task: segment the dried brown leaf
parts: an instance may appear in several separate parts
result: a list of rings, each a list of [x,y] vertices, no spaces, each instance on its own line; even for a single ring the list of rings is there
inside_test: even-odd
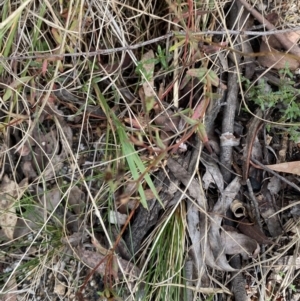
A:
[[[60,296],[64,296],[66,292],[67,287],[57,279],[55,280],[54,293]]]
[[[273,238],[277,237],[282,234],[283,228],[282,230],[282,225],[276,213],[277,210],[274,205],[274,198],[270,192],[268,188],[269,185],[266,181],[262,186],[260,194],[256,196],[257,201],[260,214],[263,218],[270,234]],[[281,186],[280,183],[277,182],[279,187]]]
[[[127,214],[123,214],[117,211],[110,210],[109,213],[108,217],[108,221],[110,224],[114,224],[123,225],[126,223],[128,215]]]
[[[155,64],[154,55],[154,54],[153,50],[151,50],[143,54],[141,62],[142,70],[146,79],[148,80],[143,83],[143,88],[146,100],[151,98],[155,98],[154,81],[153,77]]]
[[[51,212],[55,209],[53,208],[57,208],[61,201],[61,192],[59,188],[57,187],[55,187],[48,191],[45,191],[41,190],[40,189],[38,198],[42,207],[44,207],[46,204],[46,209],[50,212]]]
[[[106,274],[110,272],[110,267],[106,268],[107,264],[107,256],[102,255],[96,252],[85,250],[84,247],[79,247],[75,250],[80,259],[91,268],[95,268],[97,266],[96,272],[97,272],[102,276],[109,276]],[[130,274],[136,277],[140,274],[140,270],[135,266],[131,263],[121,258],[118,258],[118,262],[122,267],[125,273]],[[122,276],[121,272],[120,271],[118,277],[122,278]],[[98,265],[102,260],[102,262],[98,267]],[[108,255],[111,256],[117,256],[115,255]]]
[[[296,44],[299,41],[300,37],[300,30],[296,30],[298,31],[293,31],[286,33],[285,34],[285,35],[291,42]]]
[[[167,112],[164,112],[160,114],[156,117],[154,121],[157,126],[159,126],[160,129],[165,132],[175,132],[178,130],[181,117],[179,116],[173,116],[172,117],[173,113],[171,110],[167,110]]]
[[[230,203],[240,189],[240,181],[238,178],[234,179],[222,194],[222,198],[219,200],[214,209],[214,214],[211,218],[213,221],[210,226],[209,238],[207,241],[207,231],[206,231],[209,220],[204,212],[207,212],[207,202],[206,197],[198,182],[194,179],[191,180],[191,175],[179,164],[173,159],[169,158],[167,164],[167,165],[177,179],[181,181],[185,185],[189,185],[187,188],[190,195],[197,200],[198,205],[201,209],[200,213],[196,212],[196,216],[190,216],[191,224],[194,225],[193,220],[197,221],[197,215],[199,219],[198,225],[198,229],[197,233],[191,233],[197,240],[202,242],[201,247],[197,249],[196,253],[198,264],[203,262],[202,254],[205,254],[205,260],[207,264],[216,269],[227,271],[236,271],[228,263],[225,254],[224,254],[219,231],[222,220],[222,216],[224,216],[223,210],[227,208],[228,209]],[[218,215],[220,211],[222,215]],[[201,249],[201,252],[198,251]]]
[[[76,186],[73,186],[71,190],[69,195],[68,202],[71,207],[78,216],[79,216],[84,213],[83,212],[85,207],[85,193]]]
[[[263,39],[260,46],[260,52],[264,53],[268,53],[266,55],[258,57],[258,61],[262,66],[266,67],[270,67],[276,69],[283,69],[287,67],[287,65],[290,70],[296,70],[299,66],[300,65],[299,61],[290,56],[287,55],[283,52],[281,52],[277,50],[269,44],[267,44]]]
[[[3,301],[17,301],[17,294],[18,286],[15,277],[11,277],[9,281],[6,286],[6,289],[4,290],[8,291],[8,292],[1,296],[0,295],[1,299],[0,300]]]
[[[10,239],[14,239],[14,231],[18,218],[16,214],[15,203],[20,199],[27,187],[28,183],[28,179],[26,178],[19,184],[9,179],[7,175],[4,175],[2,182],[0,186],[0,224],[6,236]]]
[[[2,199],[0,203],[0,209],[1,213],[0,220],[0,225],[2,228],[5,234],[9,239],[13,239],[14,230],[18,219],[15,208],[6,200]]]
[[[151,200],[155,198],[156,198],[156,197],[152,190],[150,189],[146,189],[144,190],[146,197],[147,201]],[[156,187],[157,193],[159,193],[161,191],[162,187],[160,186],[161,187]]]
[[[248,259],[248,257],[257,256],[259,252],[259,246],[257,242],[244,234],[231,231],[222,231],[221,236],[222,244],[223,244],[225,248],[224,250],[225,254],[233,255],[237,254],[241,254],[244,259]]]
[[[18,238],[22,236],[26,235],[31,232],[37,231],[41,227],[42,223],[43,211],[41,208],[34,208],[33,210],[27,211],[23,213],[22,218],[18,219],[14,232],[14,238]]]
[[[204,188],[207,189],[208,189],[211,183],[216,185],[221,193],[224,189],[224,182],[223,175],[222,175],[218,166],[215,162],[211,161],[209,162],[205,160],[202,160],[203,165],[206,167],[206,171],[203,177],[202,176],[202,180],[204,184]]]
[[[286,173],[290,173],[296,175],[300,175],[300,161],[293,161],[291,162],[287,162],[278,164],[270,165],[266,165],[266,167],[267,167],[274,171]]]
[[[254,224],[250,222],[247,218],[243,218],[239,223],[238,225],[238,229],[244,234],[254,239],[260,244],[273,244],[273,242],[262,232],[257,224]]]
[[[224,253],[224,247],[222,244],[220,234],[220,228],[222,221],[222,217],[226,216],[226,212],[229,208],[232,201],[240,190],[241,185],[239,177],[235,177],[222,193],[221,196],[215,205],[213,209],[213,214],[211,217],[213,220],[209,232],[209,242],[217,264],[219,268],[229,271],[235,270],[228,264],[226,257]]]

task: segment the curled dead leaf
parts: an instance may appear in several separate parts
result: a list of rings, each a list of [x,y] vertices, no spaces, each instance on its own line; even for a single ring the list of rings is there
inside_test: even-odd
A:
[[[239,233],[235,231],[222,231],[221,235],[222,243],[223,244],[225,248],[224,253],[230,255],[241,254],[244,259],[248,259],[248,257],[255,257],[259,254],[260,248],[257,242],[253,239],[241,233]]]
[[[211,184],[215,184],[218,188],[220,192],[223,192],[224,188],[224,180],[220,170],[217,164],[213,161],[212,160],[209,162],[205,160],[202,160],[203,165],[206,167],[206,171],[202,179],[204,186],[205,189],[208,189],[210,185]]]
[[[238,225],[238,229],[244,234],[251,238],[255,239],[259,244],[273,244],[273,242],[262,232],[257,224],[254,224],[250,222],[247,218],[243,218],[239,223]]]
[[[222,216],[225,216],[228,209],[232,201],[236,196],[241,186],[240,179],[237,177],[231,181],[231,182],[222,193],[220,198],[218,200],[213,209],[213,213],[211,226],[209,230],[209,240],[211,249],[214,255],[217,266],[222,270],[232,271],[234,270],[228,263],[226,257],[224,253],[224,246],[222,243],[220,233],[220,228],[222,221]]]

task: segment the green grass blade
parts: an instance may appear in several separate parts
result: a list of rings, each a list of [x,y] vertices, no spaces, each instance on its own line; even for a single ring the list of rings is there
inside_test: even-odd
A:
[[[126,159],[129,168],[131,173],[134,180],[138,180],[141,174],[145,172],[146,168],[138,154],[129,140],[123,125],[122,124],[107,104],[106,100],[97,85],[94,85],[94,88],[98,97],[100,106],[105,113],[107,117],[112,119],[113,123],[117,130],[119,141],[121,145],[123,155]],[[144,178],[149,187],[162,206],[163,206],[156,189],[154,184],[149,174],[150,173],[145,173]],[[147,202],[146,196],[143,188],[141,184],[138,184],[138,189],[141,199],[141,204],[146,208],[148,207]]]

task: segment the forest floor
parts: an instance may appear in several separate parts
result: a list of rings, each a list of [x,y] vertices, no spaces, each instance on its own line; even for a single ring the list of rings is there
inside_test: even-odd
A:
[[[33,300],[145,300],[180,300],[295,301],[300,299],[300,128],[300,9],[297,1],[206,0],[120,1],[66,1],[2,0],[0,6],[0,301]]]

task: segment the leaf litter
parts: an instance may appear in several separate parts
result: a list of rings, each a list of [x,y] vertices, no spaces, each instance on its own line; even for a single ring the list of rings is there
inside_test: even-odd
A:
[[[49,57],[24,63],[26,58],[14,61],[15,67],[1,65],[1,169],[0,199],[1,255],[1,299],[6,300],[19,300],[14,291],[21,291],[23,300],[57,300],[98,300],[99,295],[110,300],[164,300],[186,295],[189,301],[216,298],[224,300],[285,300],[289,294],[295,297],[299,292],[298,200],[299,148],[298,124],[300,117],[298,103],[299,29],[282,34],[275,31],[286,26],[279,15],[272,12],[275,8],[240,0],[209,9],[191,1],[180,4],[170,1],[147,7],[138,3],[102,5],[74,6],[74,10],[60,1],[48,12],[56,17],[51,21],[43,8],[35,25],[49,27],[38,43],[36,35],[31,35],[26,19],[23,42],[33,41],[34,52],[44,51]],[[215,34],[199,35],[206,23],[212,29],[258,31],[253,27],[262,24],[256,36]],[[172,16],[174,35],[133,50],[129,47],[167,34],[170,24],[165,15]],[[125,47],[122,53],[115,51],[106,55],[96,54],[93,59],[79,55],[87,47],[89,52],[116,48],[119,44]],[[229,12],[221,27],[209,15]],[[11,55],[8,32],[3,26],[3,35],[7,35],[7,47],[3,55]],[[61,57],[53,58],[50,49],[60,49]],[[15,53],[22,56],[28,50],[17,48]],[[167,251],[161,241],[168,242],[173,237]],[[31,274],[44,276],[44,284]],[[34,279],[34,289],[25,281]],[[91,13],[93,7],[103,19]],[[125,15],[129,23],[119,23]],[[28,8],[34,18],[39,14]],[[105,19],[105,26],[95,30]],[[260,36],[265,32],[273,33],[267,36]],[[123,29],[131,31],[124,35]],[[41,27],[36,32],[45,32]]]

